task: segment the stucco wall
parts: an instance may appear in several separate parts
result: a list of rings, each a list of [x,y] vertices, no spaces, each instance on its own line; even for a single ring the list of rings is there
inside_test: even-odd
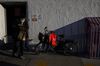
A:
[[[15,2],[20,1],[18,2],[25,1],[29,1],[27,0],[0,0],[0,2]]]
[[[35,39],[37,39],[37,35],[39,31],[43,31],[43,29],[46,25],[47,26],[49,30],[54,30],[62,27],[69,24],[79,20],[85,17],[96,17],[100,16],[99,10],[100,12],[100,6],[99,8],[100,4],[100,0],[31,0],[30,5],[31,3],[31,16],[34,15],[36,15],[38,19],[36,22],[32,22],[31,25],[32,25],[31,28],[33,29],[30,29],[31,33],[32,33],[34,34],[29,37],[34,38],[34,42],[36,41]]]
[[[38,42],[37,36],[39,31],[42,32],[43,32],[44,27],[47,26],[48,28],[48,30],[54,30],[62,27],[69,24],[79,20],[85,17],[96,17],[100,16],[100,0],[0,0],[1,1],[28,1],[28,10],[29,26],[29,35],[30,39],[33,39],[33,42],[36,43]],[[31,19],[33,15],[37,15],[36,16],[38,20],[36,22],[32,22],[32,19]]]

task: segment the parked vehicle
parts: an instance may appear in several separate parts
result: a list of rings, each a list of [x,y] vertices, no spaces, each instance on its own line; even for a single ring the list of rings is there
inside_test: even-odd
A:
[[[60,35],[58,40],[58,44],[56,48],[55,48],[57,53],[63,53],[65,55],[73,55],[76,51],[77,53],[77,42],[73,40],[65,40],[63,35]]]

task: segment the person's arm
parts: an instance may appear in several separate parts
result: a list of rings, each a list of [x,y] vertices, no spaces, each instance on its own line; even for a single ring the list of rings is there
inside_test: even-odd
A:
[[[18,26],[24,26],[22,24],[18,24]]]
[[[51,43],[52,38],[50,34],[49,39],[49,43]]]

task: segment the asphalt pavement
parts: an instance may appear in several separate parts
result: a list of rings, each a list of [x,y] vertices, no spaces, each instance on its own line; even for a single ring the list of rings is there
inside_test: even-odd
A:
[[[60,54],[52,53],[41,53],[37,55],[33,52],[24,52],[24,55],[25,59],[20,59],[16,57],[12,57],[11,54],[12,51],[11,50],[7,51],[9,50],[0,50],[0,66],[100,66],[100,59],[92,59],[84,58],[73,56],[65,56]]]

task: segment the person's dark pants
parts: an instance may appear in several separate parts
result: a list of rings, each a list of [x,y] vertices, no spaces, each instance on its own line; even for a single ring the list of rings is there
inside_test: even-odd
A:
[[[24,43],[24,47],[28,52],[30,50],[29,45],[27,40],[22,43]]]
[[[49,51],[49,44],[47,39],[45,42],[44,40],[42,47],[44,49],[44,53],[45,52]]]
[[[47,50],[45,49],[46,45],[46,42],[43,42],[42,47],[43,51]]]
[[[18,57],[24,56],[23,55],[23,41],[21,40],[19,40],[18,45],[19,45],[18,48]]]
[[[47,45],[46,43],[46,52],[50,51],[55,52],[56,52],[55,49],[57,47],[53,47],[49,42]]]
[[[43,44],[43,41],[40,40],[39,42],[35,47],[35,52],[37,48],[40,44]]]
[[[21,40],[16,41],[14,42],[13,51],[12,55],[15,56],[16,53],[18,56],[19,57],[23,56],[23,41]]]
[[[49,43],[47,41],[46,46],[45,52],[48,52],[49,51],[49,47],[50,47]]]
[[[18,48],[17,44],[17,40],[14,40],[13,46],[12,50],[13,49],[12,55],[13,55],[14,57],[17,52]]]
[[[17,52],[17,45],[15,43],[13,47],[13,52],[12,54],[14,57]]]

